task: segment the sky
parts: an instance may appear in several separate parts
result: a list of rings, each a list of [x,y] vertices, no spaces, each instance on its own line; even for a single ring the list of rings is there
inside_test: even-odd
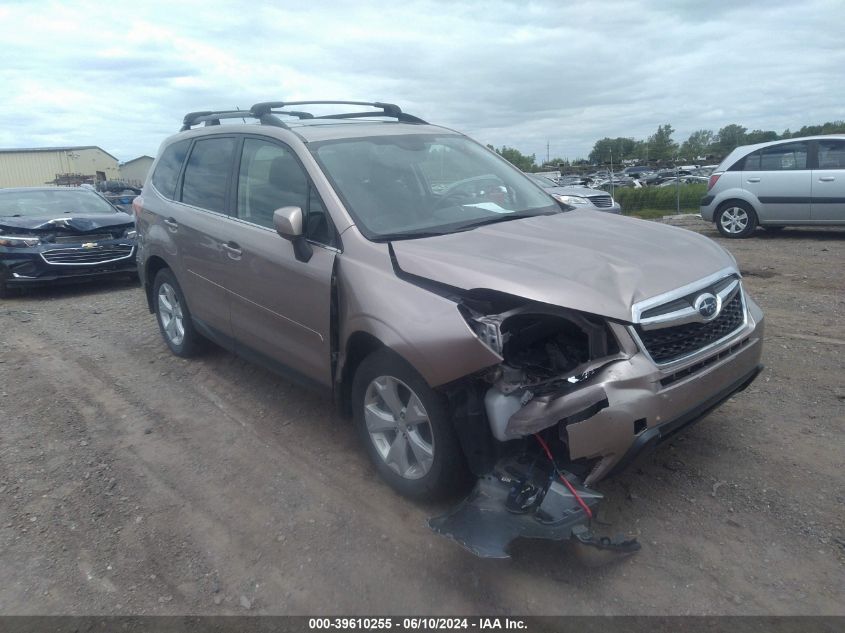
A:
[[[700,128],[716,130],[729,123],[778,132],[845,118],[845,4],[844,0],[764,1],[671,0],[647,1],[421,1],[317,0],[261,3],[122,0],[49,2],[0,0],[0,96],[0,148],[76,145],[98,145],[122,161],[156,153],[161,140],[176,132],[186,111],[243,108],[267,100],[338,99],[392,102],[428,121],[462,131],[480,142],[514,147],[527,154],[565,158],[586,157],[599,137],[646,138],[661,124],[671,123],[678,143]]]

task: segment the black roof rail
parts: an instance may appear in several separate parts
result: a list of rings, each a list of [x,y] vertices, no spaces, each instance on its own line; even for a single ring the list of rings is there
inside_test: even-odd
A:
[[[313,101],[265,102],[254,104],[250,109],[254,116],[275,113],[290,113],[274,110],[288,106],[313,105],[351,105],[368,106],[381,109],[383,112],[359,112],[303,117],[299,118],[337,119],[385,116],[391,117],[403,122],[427,124],[427,122],[413,115],[403,112],[399,106],[395,104],[379,102],[347,101],[319,100]]]
[[[258,115],[249,110],[238,110],[232,111],[228,110],[226,111],[202,111],[192,112],[185,115],[180,131],[186,131],[191,129],[195,125],[202,123],[208,126],[220,125],[220,119],[254,118],[257,119],[263,124],[286,128],[288,127],[279,119],[269,112]]]

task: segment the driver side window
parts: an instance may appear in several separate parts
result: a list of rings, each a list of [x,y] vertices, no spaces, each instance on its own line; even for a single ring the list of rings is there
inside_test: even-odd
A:
[[[246,138],[243,147],[238,182],[237,218],[268,228],[274,228],[273,214],[276,209],[287,206],[297,206],[302,209],[305,226],[306,239],[331,246],[335,245],[335,233],[326,209],[315,188],[291,149],[281,144],[261,139]]]

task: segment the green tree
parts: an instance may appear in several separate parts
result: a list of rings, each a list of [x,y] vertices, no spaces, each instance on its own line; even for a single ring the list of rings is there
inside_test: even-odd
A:
[[[528,172],[536,170],[536,157],[533,153],[531,156],[522,154],[519,150],[505,146],[498,148],[488,144],[488,148],[493,150],[521,170]]]
[[[679,150],[679,155],[684,158],[692,161],[701,156],[707,156],[715,135],[711,130],[702,129],[694,132],[689,137],[681,146]]]
[[[677,143],[672,140],[672,135],[675,131],[669,123],[659,126],[656,132],[648,138],[648,154],[649,160],[668,161],[673,159],[677,153],[678,147]]]
[[[628,137],[622,137],[610,138],[606,137],[596,142],[588,158],[592,163],[597,164],[609,162],[612,156],[613,163],[620,163],[626,159],[635,159],[640,157],[642,153],[642,142]]]
[[[748,144],[754,144],[778,140],[779,138],[778,134],[774,131],[754,130],[746,134],[745,143]]]
[[[747,128],[736,124],[729,124],[719,130],[717,137],[713,145],[713,153],[722,157],[726,156],[738,146],[745,144],[746,134]]]

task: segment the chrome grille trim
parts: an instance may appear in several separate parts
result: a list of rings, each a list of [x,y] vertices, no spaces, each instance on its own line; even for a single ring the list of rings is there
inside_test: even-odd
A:
[[[632,323],[639,324],[642,320],[642,314],[648,310],[670,302],[715,284],[725,278],[733,275],[740,279],[741,277],[736,269],[732,267],[728,267],[704,278],[681,287],[642,301],[635,303],[632,307]]]
[[[613,201],[611,195],[596,195],[588,197],[588,198],[594,206],[602,208],[607,208],[613,206]]]
[[[111,263],[132,257],[135,249],[132,244],[118,244],[114,245],[102,246],[92,248],[66,248],[45,250],[40,253],[41,258],[48,264],[63,266],[87,266]]]
[[[663,362],[659,362],[654,359],[641,338],[636,325],[632,325],[627,328],[639,348],[648,359],[657,366],[662,369],[668,369],[703,356],[716,348],[737,337],[747,330],[748,322],[748,311],[743,289],[740,283],[738,295],[741,303],[742,316],[742,320],[739,326],[721,338],[691,352],[682,356],[671,359]]]

